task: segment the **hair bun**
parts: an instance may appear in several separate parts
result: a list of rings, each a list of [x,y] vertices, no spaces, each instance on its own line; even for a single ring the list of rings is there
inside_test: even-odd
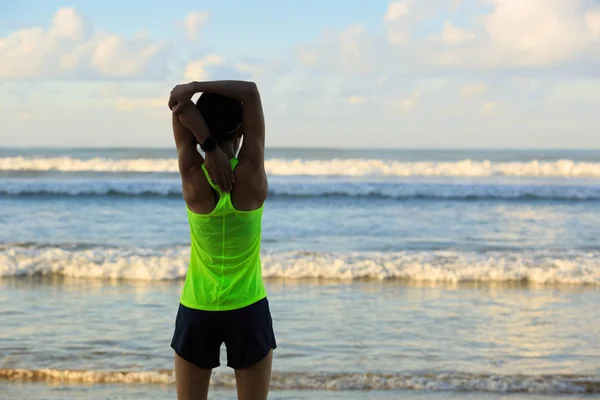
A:
[[[242,103],[234,99],[213,93],[202,93],[196,104],[197,109],[201,112],[211,135],[218,141],[222,141],[227,139],[234,135],[241,126],[243,117],[243,108]]]

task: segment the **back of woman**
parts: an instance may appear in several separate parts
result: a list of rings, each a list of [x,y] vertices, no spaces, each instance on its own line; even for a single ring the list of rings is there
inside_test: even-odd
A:
[[[227,350],[227,365],[235,370],[239,399],[267,399],[272,361],[272,352],[276,347],[266,290],[262,278],[260,255],[263,205],[267,195],[268,187],[264,164],[264,120],[260,96],[254,83],[239,81],[216,81],[212,82],[195,82],[176,86],[171,93],[169,106],[173,112],[173,130],[178,153],[179,168],[182,179],[182,189],[187,208],[191,243],[190,260],[177,314],[175,330],[171,345],[174,351],[178,399],[206,399],[212,369],[220,365],[220,346],[225,343]],[[191,101],[192,94],[204,92],[196,104]],[[197,149],[198,143],[204,153],[204,158]]]
[[[213,211],[208,214],[197,214],[188,209],[188,215],[191,237],[191,254],[189,267],[180,302],[187,307],[213,311],[225,311],[245,307],[267,296],[263,282],[260,255],[261,234],[263,206],[252,211],[239,211],[233,206],[230,193],[222,193],[217,186],[211,183],[212,188],[219,193],[219,200]],[[237,159],[232,159],[231,168],[235,170],[238,163]]]

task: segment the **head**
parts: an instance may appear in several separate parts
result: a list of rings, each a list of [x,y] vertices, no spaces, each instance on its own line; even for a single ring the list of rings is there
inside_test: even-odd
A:
[[[243,107],[241,103],[231,98],[211,93],[202,93],[196,104],[197,109],[201,112],[206,123],[211,136],[215,138],[222,150],[232,156],[237,154],[243,133],[242,127],[243,111]]]

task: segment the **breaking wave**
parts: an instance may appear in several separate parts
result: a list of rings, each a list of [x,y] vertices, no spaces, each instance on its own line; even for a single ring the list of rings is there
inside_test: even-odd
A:
[[[375,373],[333,373],[299,372],[273,372],[271,380],[271,388],[275,390],[320,390],[343,391],[386,390],[403,390],[453,392],[529,393],[542,394],[600,394],[600,377],[581,375],[506,375],[472,374],[459,372],[437,373],[415,373],[397,374]],[[21,382],[33,382],[83,384],[175,384],[174,372],[170,370],[142,371],[137,372],[125,371],[62,370],[48,369],[33,370],[17,369],[0,369],[0,379]],[[212,387],[235,388],[235,379],[233,374],[213,372],[211,382]]]
[[[312,252],[302,251],[282,252],[274,251],[262,253],[263,275],[264,279],[353,281],[358,280],[389,281],[439,282],[461,283],[466,282],[515,282],[548,285],[559,284],[600,286],[600,251],[570,251],[472,252],[452,251],[368,252]],[[0,247],[0,277],[48,276],[53,275],[80,278],[153,281],[181,279],[185,277],[190,252],[186,246],[165,249],[76,246],[47,246],[8,244]]]
[[[451,162],[424,161],[420,162],[404,162],[375,159],[289,160],[280,159],[269,159],[265,161],[267,173],[271,175],[330,176],[393,176],[400,177],[423,176],[450,177],[482,177],[497,176],[520,177],[600,177],[600,163],[592,162],[579,162],[571,160],[546,161],[534,160],[526,162],[501,162],[466,160]],[[121,159],[99,158],[84,159],[68,157],[20,157],[0,157],[0,171],[24,171],[101,172],[166,172],[177,173],[177,163],[174,158],[153,158]]]
[[[488,199],[509,200],[546,200],[575,201],[600,201],[600,186],[550,185],[517,185],[416,183],[364,182],[314,182],[309,183],[289,182],[273,182],[270,186],[270,197],[295,198],[328,197],[355,198],[375,198],[405,200],[412,199],[484,200]],[[7,180],[0,183],[0,196],[39,197],[77,197],[81,196],[102,197],[181,197],[181,183],[175,180],[160,180],[154,181],[132,180],[86,180],[62,182],[58,181],[15,181]]]

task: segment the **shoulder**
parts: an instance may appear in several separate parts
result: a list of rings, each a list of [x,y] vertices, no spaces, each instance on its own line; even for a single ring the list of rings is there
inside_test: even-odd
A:
[[[266,172],[263,163],[259,164],[250,161],[244,158],[240,158],[235,169],[236,182],[235,187],[237,191],[258,200],[265,200],[268,193],[268,182]]]
[[[205,175],[203,165],[198,165],[197,168],[181,174],[182,184],[182,192],[184,200],[190,209],[194,211],[199,208],[203,210],[206,203],[214,202],[212,188]]]

